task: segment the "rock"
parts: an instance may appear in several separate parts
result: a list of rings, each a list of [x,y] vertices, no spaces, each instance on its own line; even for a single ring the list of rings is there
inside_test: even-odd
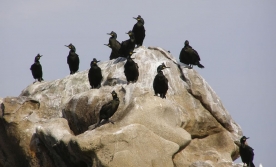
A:
[[[50,166],[58,167],[77,166],[87,166],[98,167],[102,166],[159,167],[188,167],[206,166],[215,167],[227,167],[238,166],[232,162],[238,157],[238,147],[235,143],[242,135],[241,129],[231,117],[216,94],[207,83],[195,70],[186,68],[178,63],[170,53],[158,47],[140,47],[135,50],[134,58],[139,67],[140,75],[137,82],[128,84],[123,71],[126,58],[118,58],[97,64],[102,69],[103,79],[102,86],[98,89],[90,89],[89,81],[87,76],[88,70],[82,71],[58,80],[31,84],[23,90],[19,97],[7,97],[0,100],[1,105],[0,126],[0,166]],[[120,100],[119,108],[110,119],[115,123],[106,123],[94,129],[90,130],[98,121],[99,112],[102,105],[112,99],[111,93],[114,89],[117,93]],[[157,72],[156,68],[163,63],[171,68],[163,70],[169,82],[169,89],[165,99],[153,95],[153,79]],[[18,158],[18,162],[13,160]]]

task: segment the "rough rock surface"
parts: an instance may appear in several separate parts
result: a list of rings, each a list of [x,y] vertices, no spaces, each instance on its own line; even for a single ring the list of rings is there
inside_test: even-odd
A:
[[[127,84],[124,72],[125,57],[97,64],[102,68],[103,78],[101,89],[90,89],[87,75],[88,70],[77,73],[58,80],[31,84],[23,90],[19,97],[7,97],[0,100],[1,105],[0,120],[0,167],[32,166],[55,167],[69,167],[73,166],[88,167],[99,167],[103,166],[118,167],[197,167],[201,166],[212,167],[237,167],[242,165],[232,163],[238,156],[238,147],[234,142],[240,138],[242,134],[240,127],[236,124],[222,104],[219,98],[204,79],[193,69],[187,69],[183,64],[178,64],[171,54],[161,48],[155,47],[140,47],[135,49],[134,60],[139,66],[140,77],[136,83]],[[118,110],[110,119],[115,123],[107,123],[93,130],[88,129],[98,121],[99,110],[103,104],[112,99],[110,94],[113,90],[117,91],[120,102]],[[157,67],[163,62],[170,68],[163,71],[169,82],[169,88],[166,99],[155,96],[152,86]]]

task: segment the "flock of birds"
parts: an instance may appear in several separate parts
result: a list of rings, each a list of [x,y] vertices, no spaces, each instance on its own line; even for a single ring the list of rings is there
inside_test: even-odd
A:
[[[117,41],[117,35],[115,32],[107,33],[110,36],[108,44],[103,44],[111,48],[111,53],[109,59],[115,59],[119,57],[125,57],[127,61],[124,66],[124,73],[127,80],[127,85],[131,82],[135,83],[138,79],[139,75],[139,67],[137,63],[131,57],[134,52],[135,47],[139,47],[142,46],[145,36],[144,20],[139,14],[137,18],[133,17],[138,22],[134,25],[132,30],[126,33],[129,35],[129,39],[121,42],[121,43]],[[179,58],[180,62],[188,65],[188,68],[193,68],[193,64],[201,68],[205,68],[200,62],[200,57],[196,50],[191,47],[188,40],[186,40],[182,49],[180,53]],[[108,120],[115,113],[118,108],[120,101],[115,91],[111,92],[113,99],[101,107],[99,116],[99,120],[94,127],[95,128],[103,124],[103,119],[104,121],[114,123]],[[168,89],[168,79],[164,75],[162,71],[167,68],[163,62],[162,64],[157,67],[157,74],[154,79],[153,84],[153,88],[156,96],[160,95],[161,98],[166,98],[166,94]],[[90,64],[90,69],[88,73],[88,79],[92,89],[98,88],[101,86],[101,82],[103,78],[102,73],[100,68],[97,64],[99,61],[94,57]],[[254,154],[253,149],[246,144],[246,140],[247,139],[244,135],[240,140],[241,144],[239,148],[242,161],[248,165],[246,166],[254,167],[253,160]],[[67,59],[67,63],[69,66],[70,74],[73,74],[77,72],[79,68],[79,57],[73,44],[64,45],[70,49]],[[42,74],[43,76],[42,67],[39,61],[42,55],[38,54],[35,58],[34,64],[30,68],[34,79],[39,81],[39,82],[43,81]]]

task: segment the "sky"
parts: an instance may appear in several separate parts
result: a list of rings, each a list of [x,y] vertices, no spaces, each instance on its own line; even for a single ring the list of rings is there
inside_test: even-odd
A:
[[[261,162],[264,167],[275,166],[276,144],[275,124],[276,118],[275,110],[276,106],[275,99],[276,90],[274,86],[276,79],[275,75],[276,69],[276,1],[270,0],[237,0],[227,1],[211,0],[205,1],[195,0],[191,1],[185,0],[164,1],[150,0],[128,1],[130,0],[104,1],[49,0],[45,1],[28,0],[24,1],[2,1],[0,7],[0,93],[0,97],[18,96],[25,87],[35,82],[29,69],[38,53],[44,56],[40,59],[43,69],[43,77],[45,81],[49,81],[62,78],[69,75],[69,69],[66,62],[69,50],[65,45],[72,44],[76,47],[76,51],[80,58],[80,71],[88,69],[93,58],[103,61],[108,61],[111,50],[105,45],[108,41],[108,33],[115,31],[120,42],[128,39],[127,33],[137,21],[132,18],[141,15],[145,21],[146,35],[143,46],[158,46],[170,51],[177,61],[185,40],[189,40],[191,46],[199,53],[204,69],[194,68],[206,80],[221,99],[225,107],[234,119],[241,127],[245,136],[249,136],[248,142],[250,146],[254,148],[255,155],[254,162],[257,167]],[[234,162],[241,162],[240,159]]]

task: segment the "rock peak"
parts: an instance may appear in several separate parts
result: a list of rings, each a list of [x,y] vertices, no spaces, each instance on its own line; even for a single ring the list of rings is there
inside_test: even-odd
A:
[[[118,58],[97,64],[102,70],[103,80],[100,89],[90,89],[87,70],[73,74],[61,79],[32,84],[23,90],[19,97],[8,97],[0,100],[5,108],[1,117],[1,131],[6,133],[0,139],[5,140],[15,148],[20,149],[19,145],[14,144],[9,140],[15,137],[23,148],[15,156],[28,166],[42,166],[39,164],[47,164],[51,166],[130,166],[137,167],[143,166],[147,167],[156,166],[172,167],[201,166],[234,166],[232,162],[238,157],[238,148],[234,142],[239,139],[242,133],[240,127],[236,124],[222,104],[220,99],[208,84],[195,70],[186,68],[177,62],[169,52],[159,47],[144,48],[143,46],[135,49],[133,56],[139,67],[139,77],[136,83],[127,84],[124,71],[125,58]],[[120,102],[119,108],[111,118],[114,124],[107,123],[93,130],[87,128],[97,122],[101,106],[113,98],[109,95],[113,90],[117,92]],[[168,80],[169,88],[165,99],[154,96],[153,79],[157,73],[156,68],[163,63],[171,69],[162,71]],[[4,163],[9,163],[13,166],[19,165],[8,158]],[[3,153],[9,153],[8,145],[0,149]],[[21,133],[8,133],[5,129]]]

